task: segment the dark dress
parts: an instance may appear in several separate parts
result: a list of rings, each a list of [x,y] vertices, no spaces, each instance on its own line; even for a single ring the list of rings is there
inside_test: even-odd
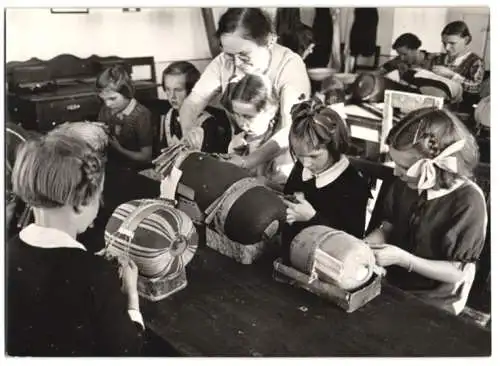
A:
[[[354,19],[350,34],[350,47],[351,55],[355,56],[359,55],[367,57],[376,54],[377,39],[376,41],[378,24],[378,12],[377,8],[355,8],[354,13]]]
[[[117,269],[110,263],[92,253],[73,248],[55,248],[47,249],[28,245],[16,236],[7,245],[6,319],[7,323],[6,341],[6,350],[9,355],[22,356],[99,356],[140,355],[142,340],[142,326],[132,321],[127,312],[127,300],[120,290],[121,284],[117,274]]]
[[[322,188],[316,188],[315,179],[304,181],[302,179],[303,166],[297,161],[283,190],[286,195],[296,192],[303,192],[306,200],[314,207],[317,213],[309,222],[296,222],[291,225],[285,224],[282,231],[283,259],[288,262],[290,244],[293,239],[301,230],[314,225],[325,225],[343,231],[359,238],[364,236],[367,203],[370,196],[370,192],[368,184],[364,177],[350,164],[337,178]]]
[[[201,151],[209,153],[226,153],[232,135],[230,123],[224,111],[213,107],[207,107],[198,120],[202,121],[201,126],[204,131],[204,138],[202,144]],[[180,141],[184,135],[178,118],[178,111],[173,109],[168,101],[164,101],[156,104],[161,111],[160,125],[156,130],[157,136],[155,149],[154,147],[155,155],[159,154],[162,149],[168,146],[168,141],[174,136]],[[165,130],[165,119],[170,119],[166,122],[167,127]]]
[[[486,204],[481,190],[473,183],[468,181],[459,187],[445,195],[428,200],[425,195],[419,196],[417,191],[410,188],[400,179],[396,179],[385,196],[382,212],[381,219],[391,223],[393,227],[388,243],[399,247],[421,258],[453,262],[460,262],[459,269],[464,271],[465,277],[469,272],[467,283],[448,284],[425,277],[415,272],[408,272],[406,268],[395,266],[387,267],[387,280],[394,285],[411,292],[428,302],[443,309],[456,313],[462,310],[457,304],[464,304],[467,299],[474,276],[468,268],[479,260],[484,244],[487,219]]]
[[[129,107],[125,107],[126,112],[114,114],[110,108],[103,106],[100,111],[98,117],[98,121],[105,122],[109,126],[111,134],[117,138],[121,146],[130,151],[139,152],[141,148],[153,145],[153,128],[151,120],[151,113],[147,108],[134,100],[130,101],[136,105],[129,111]],[[149,164],[145,163],[136,162],[110,148],[108,152],[108,160],[110,165],[131,170],[140,170]]]

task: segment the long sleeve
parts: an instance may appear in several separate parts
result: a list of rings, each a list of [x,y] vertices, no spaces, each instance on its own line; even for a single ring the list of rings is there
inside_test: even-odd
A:
[[[475,94],[480,93],[481,86],[484,76],[485,70],[485,66],[483,60],[477,59],[472,65],[467,73],[467,76],[464,76],[457,73],[453,76],[452,80],[460,82],[463,88],[464,92]]]
[[[93,280],[92,292],[94,305],[93,314],[95,318],[94,325],[94,337],[96,344],[96,352],[100,355],[139,355],[142,347],[142,339],[143,327],[138,314],[131,315],[128,310],[126,295],[120,292],[120,288],[121,284],[116,271],[109,263],[100,263],[100,266],[96,266],[96,276]]]
[[[278,86],[280,98],[280,113],[281,121],[280,128],[271,139],[277,142],[280,148],[288,147],[288,137],[292,121],[290,112],[293,105],[299,102],[301,97],[309,98],[311,91],[311,87],[305,64],[298,54],[293,54],[283,68],[279,76]]]

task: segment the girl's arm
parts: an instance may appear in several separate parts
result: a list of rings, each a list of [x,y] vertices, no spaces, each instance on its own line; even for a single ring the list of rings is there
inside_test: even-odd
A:
[[[451,79],[454,81],[461,83],[462,87],[465,92],[474,93],[478,93],[480,90],[482,82],[484,77],[485,67],[484,62],[479,58],[471,67],[468,73],[468,77],[465,77],[457,73],[455,73]]]
[[[146,110],[140,114],[139,114],[135,132],[140,147],[140,151],[132,151],[125,148],[119,144],[118,140],[114,137],[110,140],[110,144],[121,154],[134,161],[139,162],[150,162],[152,158],[153,132],[150,112]]]
[[[118,144],[116,149],[117,151],[131,160],[139,162],[148,162],[152,160],[152,146],[147,146],[141,147],[140,151],[132,151],[125,148]]]
[[[410,253],[407,253],[407,263],[404,265],[407,269],[417,273],[425,277],[435,280],[448,283],[457,283],[463,278],[463,272],[457,267],[462,263],[458,262],[426,259],[414,255]]]

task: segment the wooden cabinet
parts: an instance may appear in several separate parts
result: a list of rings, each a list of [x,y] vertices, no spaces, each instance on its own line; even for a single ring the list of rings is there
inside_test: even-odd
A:
[[[90,89],[86,92],[76,92],[69,89],[57,95],[46,94],[42,95],[23,95],[9,94],[7,100],[10,121],[20,123],[24,128],[41,132],[45,132],[49,131],[59,124],[66,122],[89,120],[96,120],[102,103],[96,92]],[[135,96],[138,101],[153,99],[157,99],[157,88],[154,83],[146,84],[142,83],[142,85],[136,86],[136,92]]]
[[[49,131],[59,124],[66,122],[89,120],[96,120],[102,104],[95,87],[95,79],[98,72],[103,68],[115,63],[125,64],[126,68],[143,63],[152,65],[151,79],[134,81],[135,97],[139,102],[145,100],[156,99],[158,95],[157,86],[154,75],[154,58],[136,58],[128,59],[92,57],[88,59],[79,59],[69,55],[63,55],[49,61],[31,60],[24,63],[7,64],[7,78],[9,86],[7,98],[8,121],[19,123],[26,129],[35,130],[43,133]]]

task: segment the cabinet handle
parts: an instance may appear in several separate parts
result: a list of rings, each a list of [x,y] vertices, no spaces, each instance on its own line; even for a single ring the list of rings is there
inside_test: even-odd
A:
[[[54,120],[51,124],[52,126],[56,126],[56,122]]]
[[[71,104],[66,106],[66,109],[71,111],[80,109],[80,104]]]

